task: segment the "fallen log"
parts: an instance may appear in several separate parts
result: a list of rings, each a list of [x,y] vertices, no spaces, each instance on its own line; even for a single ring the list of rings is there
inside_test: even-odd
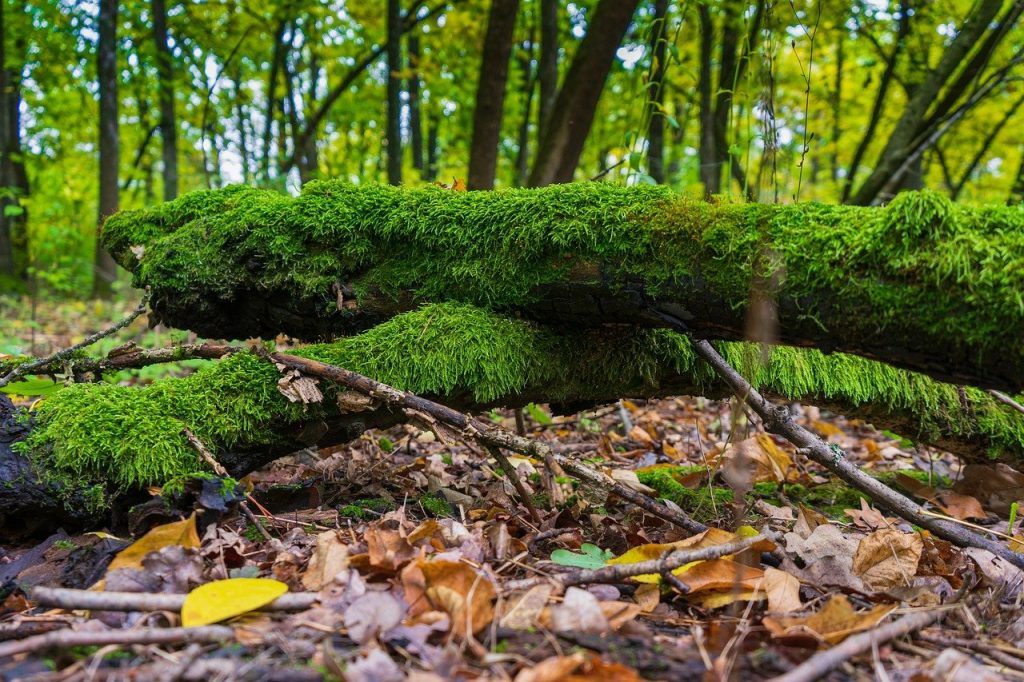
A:
[[[331,181],[309,183],[297,198],[243,186],[192,194],[154,208],[115,214],[105,224],[103,240],[120,264],[133,271],[135,285],[151,287],[154,316],[167,324],[223,339],[287,334],[308,340],[358,333],[424,302],[457,301],[570,329],[617,324],[662,327],[666,315],[685,322],[696,338],[745,339],[752,289],[774,300],[779,343],[854,354],[923,373],[940,380],[1018,393],[1024,386],[1024,207],[967,207],[930,192],[900,194],[887,208],[865,208],[816,204],[765,205],[700,202],[659,187],[619,187],[597,183],[492,192],[455,192],[439,188],[356,187]]]
[[[71,514],[68,523],[98,515],[113,498],[208,468],[189,440],[186,428],[205,444],[233,476],[240,476],[282,455],[315,444],[337,444],[358,437],[365,429],[393,425],[405,416],[321,385],[323,399],[310,403],[290,402],[278,388],[292,381],[261,353],[231,346],[203,344],[169,351],[133,352],[141,365],[152,359],[225,356],[184,379],[164,379],[142,388],[82,382],[62,389],[33,408],[30,423],[8,411],[0,435],[0,530],[45,520],[47,514]],[[670,331],[634,328],[616,333],[604,328],[558,333],[542,325],[505,318],[464,304],[434,304],[396,317],[360,335],[297,349],[289,353],[347,368],[468,412],[535,402],[565,403],[573,407],[613,401],[621,396],[732,395],[731,388],[697,357],[687,337]],[[1018,463],[1024,456],[1024,416],[981,390],[938,383],[927,377],[852,356],[784,347],[773,348],[767,365],[759,364],[759,349],[751,344],[718,342],[717,348],[769,396],[820,404],[972,459],[999,459]],[[126,353],[107,360],[76,360],[53,369],[59,372],[127,368]]]

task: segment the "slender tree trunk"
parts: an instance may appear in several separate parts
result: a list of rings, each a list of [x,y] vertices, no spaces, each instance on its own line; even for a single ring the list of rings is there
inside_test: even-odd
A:
[[[0,3],[0,275],[5,275],[20,281],[28,281],[28,265],[27,214],[19,199],[28,195],[28,179],[22,154],[20,106],[21,98],[21,68],[12,66],[6,51],[6,37],[8,29],[4,14],[4,7]]]
[[[845,27],[841,22],[837,28],[836,51],[836,70],[832,95],[832,110],[831,114],[832,122],[832,145],[830,178],[833,183],[839,183],[839,146],[842,134],[841,119],[842,93],[844,62]],[[845,13],[841,16],[846,17]]]
[[[412,155],[412,166],[422,174],[424,168],[422,123],[421,110],[421,92],[420,75],[418,70],[420,57],[420,43],[418,34],[414,31],[410,33],[407,42],[408,60],[411,73],[407,83],[409,107],[410,140]]]
[[[1020,145],[1020,150],[1021,154],[1015,179],[1008,198],[1007,204],[1012,206],[1024,203],[1024,145]]]
[[[112,292],[112,283],[117,279],[117,266],[110,254],[104,249],[99,238],[104,220],[119,209],[119,156],[120,150],[118,110],[117,36],[118,0],[99,0],[98,74],[99,106],[99,195],[97,239],[95,253],[95,270],[93,294],[99,297],[109,297]]]
[[[668,0],[655,0],[654,9],[654,22],[651,34],[652,74],[648,89],[649,114],[648,135],[648,173],[658,184],[665,183],[665,154],[664,149],[665,121],[663,109],[664,96],[665,63],[667,52],[667,22]]]
[[[525,90],[525,98],[522,119],[519,128],[517,140],[516,173],[516,184],[521,187],[527,183],[529,175],[530,131],[533,111],[533,102],[537,85],[537,78],[533,68],[533,53],[531,40],[531,50],[523,53],[519,61]]]
[[[538,118],[538,138],[542,139],[545,133],[547,121],[550,117],[558,92],[559,24],[560,0],[540,0],[540,54],[538,66],[538,78],[540,86],[540,96]]]
[[[273,125],[278,102],[277,89],[279,73],[283,64],[285,46],[284,37],[288,23],[288,19],[282,19],[275,30],[274,37],[274,44],[270,71],[268,76],[266,104],[264,115],[264,124],[261,149],[262,155],[260,167],[262,176],[265,182],[270,179],[270,173],[272,153]]]
[[[699,161],[699,179],[704,188],[705,198],[721,193],[721,169],[716,148],[715,125],[715,111],[713,102],[714,84],[713,65],[714,57],[715,27],[708,6],[699,3],[698,8],[701,40],[699,74],[698,81],[700,134],[698,155]]]
[[[469,190],[492,189],[495,181],[509,65],[517,19],[519,0],[492,0],[485,39],[476,96],[467,185]]]
[[[536,157],[529,184],[536,187],[550,184],[571,182],[596,113],[598,103],[619,46],[631,22],[639,0],[601,0],[595,9],[585,37],[579,47],[557,97]]]
[[[386,132],[387,154],[387,175],[389,183],[395,185],[401,184],[402,180],[401,102],[401,83],[399,76],[402,67],[401,44],[402,32],[401,0],[387,0],[387,43],[386,47],[388,72],[387,87],[387,123]]]
[[[438,176],[439,168],[440,147],[439,136],[440,114],[434,113],[428,117],[427,153],[426,168],[424,179],[429,182],[435,182]]]
[[[160,113],[160,131],[162,140],[163,182],[163,196],[165,201],[174,199],[178,193],[178,161],[172,55],[168,40],[166,0],[152,0],[153,28],[157,59],[157,67]]]
[[[241,157],[243,184],[250,184],[252,177],[250,162],[250,149],[251,121],[245,103],[243,95],[241,69],[236,68],[234,80],[235,111],[239,140],[239,153]]]

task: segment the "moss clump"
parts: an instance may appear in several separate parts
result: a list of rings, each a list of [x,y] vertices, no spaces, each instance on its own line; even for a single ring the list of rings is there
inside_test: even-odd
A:
[[[660,497],[670,500],[696,519],[703,522],[709,522],[722,515],[727,506],[733,502],[734,498],[733,492],[726,487],[702,485],[696,488],[689,488],[679,483],[676,477],[704,469],[704,467],[665,467],[637,473],[640,482],[656,490]]]
[[[512,320],[461,303],[433,304],[392,319],[358,336],[303,348],[295,353],[348,368],[395,386],[476,408],[503,402],[590,400],[607,401],[622,395],[641,396],[683,394],[721,395],[727,393],[710,368],[698,361],[686,337],[662,330],[559,332],[520,320]],[[188,426],[215,454],[282,444],[290,426],[336,414],[335,389],[324,384],[325,402],[306,407],[288,402],[277,390],[278,372],[271,363],[247,351],[201,368],[191,377],[164,379],[142,388],[89,383],[67,387],[38,405],[31,435],[21,446],[47,475],[77,488],[100,483],[115,491],[161,484],[178,475],[207,469],[182,432]],[[901,417],[900,430],[907,436],[925,439],[965,439],[981,451],[1015,455],[1024,451],[1024,419],[982,391],[967,388],[968,410],[955,387],[856,357],[790,348],[775,348],[766,366],[750,369],[749,377],[764,390],[790,399],[839,405],[850,415]],[[738,343],[719,343],[718,349],[741,367],[751,347]]]
[[[425,301],[459,301],[498,311],[530,309],[550,286],[568,284],[615,288],[626,300],[662,300],[678,303],[702,316],[728,317],[729,327],[740,329],[755,273],[780,275],[779,312],[784,332],[794,338],[845,344],[866,354],[890,352],[896,358],[931,352],[953,364],[1003,376],[1024,377],[1024,207],[979,207],[956,205],[933,193],[903,193],[886,209],[817,204],[757,205],[699,202],[658,187],[622,187],[593,183],[488,192],[453,192],[437,188],[357,187],[334,181],[308,183],[298,197],[241,187],[192,194],[152,209],[120,213],[107,220],[104,242],[135,275],[135,284],[153,287],[153,306],[172,323],[246,336],[255,333],[315,333],[346,328],[342,321],[355,314],[337,308],[336,284],[351,285],[366,325]],[[136,245],[146,246],[141,261],[131,251]],[[282,306],[288,313],[274,317],[272,311]]]
[[[434,517],[448,517],[452,515],[453,511],[450,503],[441,495],[437,493],[427,493],[419,498],[419,504],[428,515]]]
[[[387,498],[380,497],[376,498],[368,498],[358,499],[351,503],[343,506],[338,510],[342,516],[364,520],[371,517],[375,518],[381,514],[394,510],[396,506],[394,501]]]

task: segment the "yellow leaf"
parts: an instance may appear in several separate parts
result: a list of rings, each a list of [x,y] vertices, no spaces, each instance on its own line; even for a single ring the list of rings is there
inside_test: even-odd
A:
[[[810,636],[833,646],[852,634],[873,628],[897,606],[892,604],[881,604],[865,612],[856,612],[845,595],[839,594],[831,597],[818,613],[808,616],[792,617],[764,617],[762,623],[773,637],[784,639]]]
[[[108,574],[115,570],[126,568],[141,568],[143,558],[148,554],[168,546],[179,545],[185,548],[199,548],[200,542],[197,531],[195,513],[187,519],[154,527],[134,543],[117,554],[106,570]]]
[[[683,549],[696,549],[719,545],[735,541],[740,538],[756,536],[758,531],[748,526],[742,526],[736,534],[716,528],[712,528],[684,540],[672,543],[649,543],[634,547],[618,557],[609,560],[607,564],[628,564],[660,558],[667,552]],[[661,576],[656,574],[646,574],[632,577],[635,581],[647,584],[657,584],[661,582]],[[674,575],[682,575],[701,562],[696,560],[673,571]],[[773,543],[756,543],[752,548],[761,551],[774,549]]]
[[[195,627],[215,623],[256,610],[270,603],[288,591],[288,586],[284,583],[273,579],[253,578],[235,578],[207,583],[196,588],[187,595],[181,610],[182,623],[183,627]]]
[[[747,601],[762,600],[766,598],[766,594],[762,590],[750,590],[738,591],[734,590],[722,591],[714,591],[700,594],[695,596],[691,601],[694,601],[704,608],[711,609],[719,608],[740,601]]]

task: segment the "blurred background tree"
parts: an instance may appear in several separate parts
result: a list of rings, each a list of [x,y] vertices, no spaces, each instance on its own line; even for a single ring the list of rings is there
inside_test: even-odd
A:
[[[44,292],[67,296],[110,295],[114,270],[96,245],[97,220],[117,209],[148,205],[189,191],[245,182],[290,191],[317,177],[411,184],[469,178],[471,188],[537,185],[566,181],[659,182],[698,196],[723,194],[755,201],[815,200],[867,205],[883,203],[900,190],[927,187],[965,201],[1018,202],[1024,197],[1024,64],[1023,0],[375,0],[213,0],[1,0],[0,22],[0,292]]]

